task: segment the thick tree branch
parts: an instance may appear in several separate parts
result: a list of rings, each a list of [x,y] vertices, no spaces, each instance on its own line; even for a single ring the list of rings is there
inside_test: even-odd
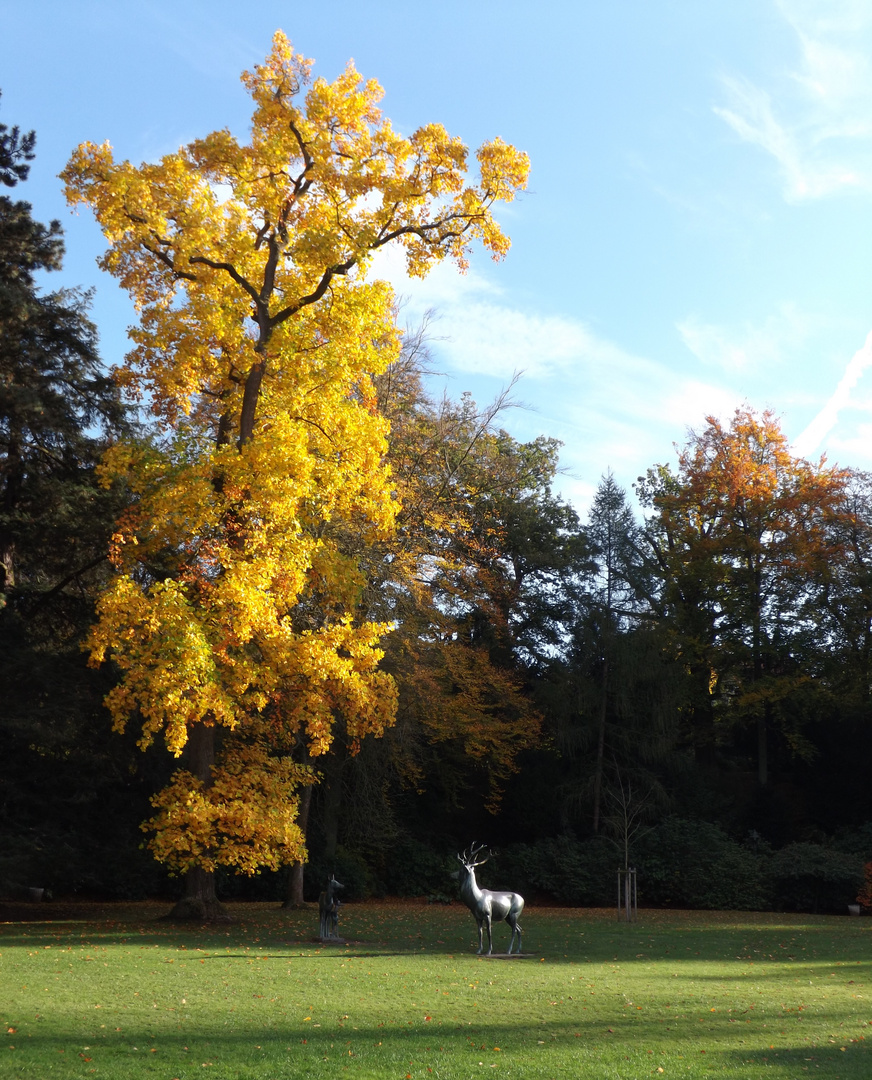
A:
[[[177,269],[173,260],[166,252],[156,249],[144,241],[143,244],[144,249],[156,257],[161,262],[168,267],[175,277],[182,279],[193,281],[198,281],[197,276],[188,272]]]
[[[359,261],[357,256],[353,256],[343,263],[329,267],[325,270],[319,283],[312,292],[300,298],[292,304],[285,308],[270,319],[270,327],[273,328],[279,325],[294,315],[304,307],[317,302],[324,296],[334,276],[345,276]]]
[[[440,243],[447,239],[459,238],[471,227],[474,221],[484,216],[483,214],[467,215],[458,213],[446,216],[428,224],[422,225],[404,225],[382,235],[372,245],[373,251],[404,235],[416,235],[426,243]],[[463,220],[463,226],[459,230],[439,231],[450,223]],[[431,235],[435,230],[436,236]]]
[[[191,256],[188,261],[192,264],[207,266],[212,269],[224,271],[251,296],[258,308],[262,304],[260,295],[251,283],[239,273],[232,264],[213,260],[205,256]]]

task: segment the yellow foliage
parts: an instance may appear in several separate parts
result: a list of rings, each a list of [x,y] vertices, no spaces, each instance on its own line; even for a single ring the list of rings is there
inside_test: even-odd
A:
[[[210,872],[222,864],[251,875],[263,867],[275,870],[304,856],[304,838],[297,823],[296,787],[313,781],[313,775],[289,759],[269,756],[258,746],[235,746],[225,762],[214,767],[209,786],[186,770],[177,770],[170,784],[151,800],[158,813],[141,827],[155,834],[148,845],[158,859],[178,874],[197,866]]]
[[[302,842],[294,821],[294,789],[301,777],[286,755],[296,738],[314,758],[329,750],[340,711],[353,749],[365,734],[380,734],[394,719],[394,682],[378,669],[384,626],[356,617],[364,577],[355,559],[342,551],[328,522],[352,521],[365,542],[390,535],[396,512],[386,454],[387,423],[377,414],[372,379],[398,355],[393,293],[386,284],[364,279],[373,252],[391,242],[404,244],[410,274],[421,275],[446,256],[464,269],[470,244],[477,239],[499,259],[509,244],[490,212],[495,201],[511,199],[527,182],[528,158],[498,138],[478,150],[480,181],[467,182],[465,146],[434,123],[404,139],[380,113],[381,88],[349,67],[332,83],[311,79],[311,62],[296,54],[280,31],[265,62],[242,76],[254,104],[250,142],[243,144],[224,129],[151,163],[115,162],[110,145],[81,144],[62,173],[69,203],[90,205],[109,243],[101,264],[131,294],[140,316],[117,379],[155,417],[160,442],[113,446],[102,464],[103,482],[126,481],[133,501],[117,525],[110,554],[117,574],[101,600],[88,645],[94,665],[112,658],[120,678],[107,700],[116,728],[140,721],[142,748],[161,735],[171,753],[180,756],[195,729],[208,735],[212,749],[156,798],[152,847],[157,857],[178,869],[232,865],[244,871],[299,858]],[[217,729],[225,729],[219,763],[212,764]]]

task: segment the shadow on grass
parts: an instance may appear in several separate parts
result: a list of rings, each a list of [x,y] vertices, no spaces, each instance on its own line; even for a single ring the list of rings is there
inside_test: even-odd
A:
[[[264,1058],[305,1055],[318,1060],[328,1057],[409,1061],[426,1055],[468,1056],[472,1064],[484,1054],[499,1054],[501,1063],[526,1061],[534,1054],[628,1056],[651,1064],[664,1058],[705,1061],[706,1075],[719,1075],[721,1070],[740,1075],[747,1066],[779,1067],[792,1077],[821,1069],[826,1076],[869,1076],[869,1050],[863,1040],[843,1037],[825,1045],[771,1045],[767,1034],[748,1033],[749,1045],[738,1048],[718,1045],[718,1033],[669,1034],[641,1024],[613,1022],[607,1029],[603,1022],[548,1023],[522,1022],[477,1023],[458,1019],[435,1022],[400,1022],[354,1027],[350,1022],[290,1023],[264,1031],[251,1022],[236,1032],[223,1027],[198,1025],[170,1033],[146,1025],[101,1035],[78,1032],[44,1035],[35,1029],[4,1058],[10,1064],[40,1059],[80,1066],[82,1060],[103,1066],[122,1058],[137,1062],[137,1075],[151,1075],[146,1065],[165,1076],[168,1061],[186,1061],[199,1068],[204,1061],[219,1064],[251,1059],[256,1050]]]
[[[317,908],[286,910],[274,904],[233,905],[233,924],[194,924],[161,921],[168,905],[152,902],[133,904],[20,904],[28,918],[0,924],[0,939],[6,947],[33,947],[40,939],[45,944],[134,945],[222,952],[241,950],[340,957],[370,955],[448,956],[493,963],[506,958],[501,952],[490,958],[476,954],[475,927],[467,910],[459,906],[435,908],[422,903],[349,905],[343,913],[348,945],[320,944],[314,936],[317,929]],[[720,962],[737,969],[753,964],[755,977],[766,978],[766,969],[795,963],[800,968],[845,964],[866,976],[867,967],[855,969],[851,958],[868,952],[869,935],[862,921],[836,917],[787,917],[766,913],[641,912],[638,923],[621,923],[608,910],[531,908],[526,917],[524,943],[531,959],[545,959],[549,964],[659,962],[681,965],[686,961]],[[15,912],[9,905],[0,909],[0,920]],[[716,979],[724,976],[700,973],[698,977]]]

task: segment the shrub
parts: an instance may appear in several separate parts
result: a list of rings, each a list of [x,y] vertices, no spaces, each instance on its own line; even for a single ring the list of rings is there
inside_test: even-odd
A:
[[[770,899],[763,867],[764,856],[741,846],[716,825],[702,821],[670,817],[647,834],[637,846],[639,895],[642,902],[657,905],[707,909],[757,910],[767,907]]]
[[[422,896],[455,896],[457,892],[456,884],[450,874],[459,866],[454,858],[436,852],[419,841],[409,838],[400,841],[391,851],[391,856],[385,861],[380,873],[382,890],[389,895],[401,897]]]
[[[618,860],[614,846],[599,837],[582,842],[565,835],[558,837],[545,839],[536,844],[515,844],[501,851],[499,858],[499,888],[512,888],[530,898],[542,893],[559,903],[574,906],[594,905],[601,906],[616,902],[616,872]]]
[[[317,901],[331,873],[345,886],[338,895],[342,902],[368,899],[373,894],[374,882],[372,874],[366,862],[361,855],[339,846],[333,859],[329,861],[322,855],[305,866],[304,875],[304,896],[307,901]]]
[[[867,822],[857,827],[849,829],[844,829],[837,833],[832,843],[832,847],[841,852],[860,856],[866,861],[872,858],[872,822]]]
[[[867,862],[864,866],[864,883],[856,899],[864,909],[869,910],[872,906],[872,862]]]
[[[779,908],[798,911],[844,911],[847,904],[854,902],[863,883],[863,867],[861,857],[811,843],[794,843],[776,852],[771,859],[769,870],[773,882],[775,901]]]

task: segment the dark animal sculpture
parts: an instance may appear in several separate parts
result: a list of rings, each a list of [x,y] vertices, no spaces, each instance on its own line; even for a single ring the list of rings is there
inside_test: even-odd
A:
[[[477,847],[473,844],[467,852],[456,855],[461,864],[459,879],[461,897],[473,914],[478,925],[479,941],[478,954],[483,952],[483,932],[486,927],[489,947],[487,955],[492,955],[492,921],[506,920],[512,930],[512,936],[508,951],[510,955],[517,937],[517,954],[521,951],[522,930],[518,922],[524,907],[524,898],[515,892],[490,891],[479,887],[475,875],[475,868],[486,862],[488,858],[476,859],[484,849],[484,843]]]
[[[319,895],[320,936],[321,940],[329,940],[338,938],[338,919],[340,902],[336,894],[337,890],[344,888],[342,884],[338,882],[332,873],[327,882],[327,888]]]

